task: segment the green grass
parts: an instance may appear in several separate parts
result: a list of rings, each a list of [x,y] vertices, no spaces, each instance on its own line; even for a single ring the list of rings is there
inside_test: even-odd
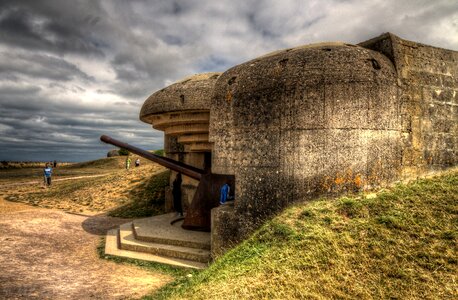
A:
[[[133,218],[147,217],[164,213],[165,197],[165,188],[169,183],[169,171],[165,171],[152,177],[147,181],[137,186],[132,190],[130,192],[129,198],[131,202],[110,212],[109,215],[114,217]]]
[[[335,199],[321,199],[289,208],[263,226],[247,240],[216,260],[209,268],[190,277],[182,277],[145,299],[458,299],[458,257],[457,240],[458,218],[458,172],[454,171],[439,177],[419,180],[407,185],[398,185],[388,190],[380,191],[375,198],[366,198],[363,194]]]

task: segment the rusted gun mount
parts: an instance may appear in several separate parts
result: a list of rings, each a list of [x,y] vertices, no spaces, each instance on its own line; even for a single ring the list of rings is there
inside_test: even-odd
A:
[[[122,142],[105,135],[101,135],[100,140],[106,143],[111,144],[129,151],[161,165],[172,170],[183,174],[184,175],[200,181],[192,202],[186,214],[182,227],[185,229],[203,231],[211,231],[211,209],[219,205],[219,201],[220,189],[224,183],[228,183],[231,187],[232,193],[235,182],[235,177],[231,175],[214,174],[209,171],[205,171],[200,169],[172,159],[156,155],[131,145]]]

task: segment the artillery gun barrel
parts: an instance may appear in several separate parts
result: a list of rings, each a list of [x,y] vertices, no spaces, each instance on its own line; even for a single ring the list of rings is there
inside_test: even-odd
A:
[[[164,157],[153,154],[144,150],[120,141],[105,135],[100,136],[100,140],[104,142],[127,150],[140,156],[157,163],[163,166],[172,170],[183,174],[197,180],[201,180],[202,175],[206,173],[204,170],[182,163],[169,158]]]

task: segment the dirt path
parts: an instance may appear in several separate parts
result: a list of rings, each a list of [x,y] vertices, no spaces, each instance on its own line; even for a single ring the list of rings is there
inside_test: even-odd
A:
[[[89,217],[61,212],[56,210],[40,209],[22,204],[5,201],[0,196],[0,299],[127,299],[141,296],[163,285],[171,280],[169,276],[150,272],[131,266],[122,265],[100,259],[95,251],[101,236],[108,229],[127,221],[126,220],[103,216]]]
[[[54,179],[53,177],[53,182],[59,181],[63,181],[79,179],[86,178],[101,177],[109,175],[108,173],[106,174],[93,175],[89,175],[70,177]],[[39,184],[43,182],[41,181],[36,180],[34,181],[21,182],[5,184],[0,185],[0,188],[4,188],[13,186],[17,186],[33,184]]]

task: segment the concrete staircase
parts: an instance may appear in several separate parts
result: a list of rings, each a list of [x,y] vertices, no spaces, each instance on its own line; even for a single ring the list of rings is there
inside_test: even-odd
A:
[[[182,220],[177,220],[174,213],[167,214],[138,220],[121,225],[118,229],[113,229],[107,232],[105,250],[105,254],[157,262],[175,266],[202,269],[207,267],[211,259],[210,252],[210,233],[204,232],[189,231],[181,228]]]

